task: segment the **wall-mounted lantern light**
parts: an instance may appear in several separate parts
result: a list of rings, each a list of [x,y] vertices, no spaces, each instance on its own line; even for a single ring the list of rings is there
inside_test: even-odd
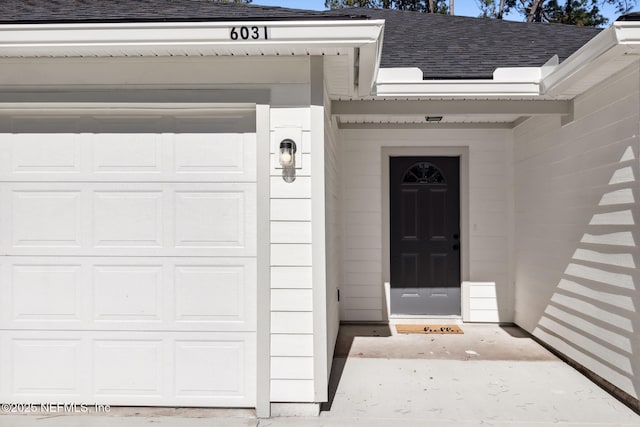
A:
[[[285,182],[290,183],[294,182],[296,177],[295,174],[295,154],[297,150],[296,144],[293,140],[289,139],[285,139],[280,142],[279,149],[279,163],[283,169],[282,175]]]

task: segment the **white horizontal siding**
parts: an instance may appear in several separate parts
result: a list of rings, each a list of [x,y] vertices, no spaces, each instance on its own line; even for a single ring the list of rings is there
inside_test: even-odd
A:
[[[312,297],[312,291],[309,289],[272,289],[271,294],[271,310],[275,312],[309,312],[313,310]]]
[[[272,402],[313,402],[314,388],[314,380],[294,380],[272,379],[271,384],[271,398]]]
[[[271,357],[271,375],[273,379],[299,379],[313,380],[313,357]]]
[[[637,333],[632,326],[639,321],[638,312],[629,303],[640,296],[637,286],[640,281],[640,274],[636,264],[638,224],[638,189],[640,144],[638,138],[638,124],[640,120],[640,75],[637,63],[574,100],[574,121],[562,127],[558,118],[533,118],[515,129],[515,201],[516,211],[515,292],[516,322],[545,342],[636,398],[640,389],[640,360],[637,356]]]
[[[311,177],[297,177],[294,182],[288,183],[283,180],[281,176],[271,176],[271,198],[288,199],[311,199]]]
[[[271,347],[272,357],[279,356],[283,357],[292,356],[304,356],[313,357],[313,336],[309,334],[295,334],[289,333],[287,334],[274,334],[271,338]]]
[[[271,269],[271,278],[272,288],[312,288],[312,268],[309,266],[273,266]]]
[[[313,333],[313,317],[311,312],[283,312],[273,311],[271,314],[271,331],[275,334],[284,334],[288,333],[301,334],[309,334]]]
[[[341,284],[342,293],[345,297],[340,306],[342,320],[363,321],[379,321],[384,319],[383,263],[382,240],[382,147],[389,147],[467,147],[469,151],[469,235],[465,243],[469,248],[469,279],[480,281],[495,281],[500,290],[498,300],[503,321],[510,320],[512,306],[509,273],[510,194],[512,182],[509,167],[511,157],[510,148],[512,133],[507,130],[452,130],[345,130],[340,133],[342,150],[341,157],[342,191],[341,206],[343,222],[343,254]]]
[[[310,244],[278,244],[272,243],[271,248],[271,262],[272,266],[311,266],[312,260],[311,251],[312,253],[312,248]]]
[[[271,211],[270,213],[272,221],[311,221],[311,201],[308,199],[271,199]]]
[[[288,221],[276,222],[274,220],[271,224],[271,243],[311,243],[311,222],[296,222]]]
[[[308,105],[302,107],[288,106],[271,108],[271,156],[270,202],[271,328],[271,402],[312,402],[314,398],[314,348],[313,339],[314,325],[313,321],[312,214],[312,197],[311,110]],[[280,141],[285,138],[292,138],[297,144],[297,165],[295,181],[290,183],[283,181],[277,153]],[[286,88],[277,95],[278,101],[286,105],[308,102],[309,86],[305,86],[286,94]]]

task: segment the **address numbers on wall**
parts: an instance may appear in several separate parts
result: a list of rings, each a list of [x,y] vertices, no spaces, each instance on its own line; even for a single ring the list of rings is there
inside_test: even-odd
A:
[[[267,26],[240,26],[238,27],[232,27],[230,30],[230,40],[268,40],[268,30]]]

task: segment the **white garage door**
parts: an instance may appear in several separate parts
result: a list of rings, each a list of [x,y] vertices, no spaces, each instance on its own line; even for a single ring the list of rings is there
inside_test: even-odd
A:
[[[0,402],[50,402],[125,405],[202,406],[255,406],[256,254],[255,113],[251,111],[229,111],[204,117],[182,116],[27,117],[8,119],[0,137]]]

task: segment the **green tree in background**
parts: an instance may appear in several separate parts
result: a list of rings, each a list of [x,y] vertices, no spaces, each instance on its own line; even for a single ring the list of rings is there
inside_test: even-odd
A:
[[[601,12],[601,8],[605,5],[613,5],[619,14],[625,14],[637,4],[637,0],[475,0],[480,10],[480,17],[501,19],[511,11],[516,11],[526,22],[541,22],[558,23],[582,26],[603,26],[609,21]],[[427,13],[453,13],[454,0],[325,0],[325,6],[331,9],[353,7],[380,8],[417,11]]]
[[[608,20],[601,12],[601,8],[605,5],[613,5],[618,13],[622,14],[626,13],[636,5],[637,0],[567,0],[559,2],[558,0],[507,0],[509,7],[514,8],[525,17],[527,22],[544,22],[559,23],[582,26],[598,26],[606,24]]]
[[[415,11],[427,13],[441,13],[445,14],[449,13],[449,8],[447,0],[325,0],[325,7],[333,9],[340,8],[362,7],[369,8],[376,8],[393,9]],[[450,0],[452,4],[454,0]]]

